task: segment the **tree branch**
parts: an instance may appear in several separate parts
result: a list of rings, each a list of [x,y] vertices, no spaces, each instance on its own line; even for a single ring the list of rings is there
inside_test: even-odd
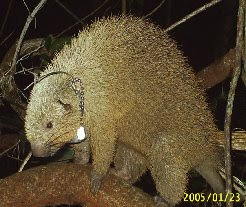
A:
[[[124,182],[119,178],[109,173],[103,182],[100,191],[94,195],[90,192],[90,178],[91,166],[89,165],[85,166],[76,164],[50,164],[52,165],[34,168],[15,174],[0,181],[0,191],[1,199],[0,201],[1,207],[39,207],[48,205],[69,204],[86,204],[87,207],[93,207],[97,206],[106,207],[112,207],[119,206],[126,207],[130,206],[141,207],[148,207],[155,206],[152,197],[143,192],[139,189],[131,185]]]
[[[18,92],[19,90],[14,81],[13,82],[13,78],[16,72],[15,67],[11,67],[11,63],[13,59],[13,57],[16,52],[16,48],[17,46],[15,42],[10,49],[6,54],[3,59],[1,64],[0,65],[0,89],[2,97],[6,99],[11,105],[14,110],[19,114],[22,119],[24,119],[25,115],[26,103],[22,101],[22,100]],[[41,49],[43,45],[43,39],[39,38],[38,39],[28,40],[24,41],[22,47],[20,51],[20,55],[30,54],[37,53],[37,49]],[[44,48],[43,50],[39,51],[39,53],[45,52]]]
[[[16,46],[16,50],[14,54],[13,60],[10,68],[5,74],[6,75],[11,71],[13,71],[13,69],[16,65],[18,54],[21,48],[21,45],[22,43],[27,30],[31,22],[35,17],[36,13],[42,8],[47,1],[48,0],[41,0],[37,6],[36,6],[32,12],[28,17],[25,24],[20,36],[19,40],[18,41]]]
[[[235,62],[236,50],[234,49],[232,49],[221,58],[216,60],[208,66],[200,71],[196,73],[196,75],[197,79],[201,82],[203,87],[207,89],[211,88],[216,85],[232,75],[235,68]]]
[[[86,19],[91,16],[103,7],[109,0],[105,0],[102,4],[89,14],[80,20],[80,22],[78,22],[72,25],[66,29],[64,30],[55,37],[57,37],[61,36],[61,35],[72,28],[77,25],[81,22],[82,22]]]
[[[232,187],[231,160],[231,134],[230,130],[231,124],[231,118],[236,87],[240,74],[242,56],[243,34],[244,11],[245,5],[245,0],[239,0],[238,18],[237,27],[237,31],[236,52],[236,67],[230,84],[230,88],[228,96],[224,126],[225,140],[225,159],[226,181],[226,194],[231,195],[232,191]],[[232,207],[233,203],[228,198],[227,201],[226,206],[228,207]]]
[[[155,12],[164,4],[166,0],[163,0],[159,5],[148,14],[142,17],[142,19],[146,19],[147,18],[153,14]]]
[[[167,32],[168,32],[172,30],[178,26],[179,25],[185,22],[194,16],[195,16],[209,8],[213,6],[222,1],[223,0],[214,0],[209,3],[203,6],[197,10],[196,10],[188,15],[184,17],[184,18],[170,26],[166,29],[164,30]]]
[[[55,0],[57,4],[61,7],[69,14],[80,23],[81,23],[82,26],[85,26],[85,24],[72,12],[61,2],[59,0]]]

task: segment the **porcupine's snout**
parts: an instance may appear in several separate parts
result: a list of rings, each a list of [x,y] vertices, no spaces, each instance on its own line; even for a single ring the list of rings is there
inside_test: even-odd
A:
[[[31,143],[31,148],[33,156],[38,157],[44,157],[51,156],[55,153],[54,152],[52,153],[49,147],[45,147],[44,144],[36,142],[32,142],[34,143]]]

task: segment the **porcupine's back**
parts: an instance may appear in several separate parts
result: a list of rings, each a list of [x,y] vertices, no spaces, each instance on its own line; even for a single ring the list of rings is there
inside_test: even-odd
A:
[[[183,55],[177,48],[175,41],[169,38],[165,32],[150,22],[131,16],[124,17],[111,17],[97,21],[86,30],[79,34],[78,38],[74,41],[69,51],[77,51],[74,59],[73,55],[69,58],[77,60],[75,63],[82,63],[76,72],[84,80],[85,90],[85,101],[93,114],[98,114],[98,107],[107,108],[110,114],[116,119],[120,117],[119,133],[123,134],[126,143],[130,143],[140,151],[147,151],[152,142],[147,140],[142,143],[143,137],[152,139],[152,132],[166,131],[170,132],[174,131],[183,137],[183,140],[173,140],[174,142],[178,141],[177,147],[183,146],[185,153],[195,152],[190,157],[198,157],[197,152],[202,155],[207,153],[206,150],[211,151],[210,146],[206,140],[213,138],[216,131],[211,114],[206,103],[204,91],[200,88],[191,68],[188,65]]]
[[[71,45],[65,47],[56,57],[48,68],[42,75],[46,74],[52,71],[64,71],[82,79],[84,85],[85,111],[85,124],[93,126],[92,120],[99,116],[103,116],[108,113],[107,119],[117,119],[119,124],[118,127],[120,137],[124,142],[129,143],[142,152],[146,154],[150,148],[153,133],[162,131],[175,132],[181,134],[179,140],[169,140],[173,143],[173,148],[181,147],[184,153],[189,153],[190,159],[194,160],[198,157],[202,157],[211,150],[206,140],[212,138],[216,130],[213,124],[212,117],[208,109],[204,96],[204,92],[199,87],[193,73],[173,40],[168,37],[166,33],[156,26],[146,21],[130,16],[114,17],[107,18],[97,21],[73,39]],[[55,93],[63,83],[65,75],[51,77],[52,84],[48,81],[53,87],[49,94]],[[197,155],[197,152],[202,155]]]

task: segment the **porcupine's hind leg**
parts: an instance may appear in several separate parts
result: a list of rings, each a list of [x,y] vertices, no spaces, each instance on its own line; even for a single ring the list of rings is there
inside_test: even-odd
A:
[[[173,206],[179,202],[180,202],[184,195],[186,189],[187,183],[187,173],[189,169],[185,163],[185,161],[182,163],[179,162],[176,156],[174,156],[173,151],[168,148],[170,148],[169,144],[170,140],[173,140],[171,135],[165,135],[165,138],[158,138],[155,144],[153,145],[149,155],[150,159],[150,168],[153,179],[154,179],[157,191],[159,192],[161,197],[156,197],[156,206],[162,206],[169,207]]]
[[[157,191],[160,193],[161,198],[156,199],[156,206],[166,206],[168,207],[173,206],[179,202],[180,202],[183,197],[186,190],[187,182],[187,174],[186,170],[180,168],[177,164],[173,163],[168,164],[167,162],[166,165],[158,164],[152,166],[151,169],[151,173],[155,182]]]
[[[140,177],[140,176],[146,172],[148,166],[148,162],[146,157],[132,148],[121,142],[118,142],[114,159],[114,164],[115,168],[111,170],[114,174],[130,183],[135,183]]]

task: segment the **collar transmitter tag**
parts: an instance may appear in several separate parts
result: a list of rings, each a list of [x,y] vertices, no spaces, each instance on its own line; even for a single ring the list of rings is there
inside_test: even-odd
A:
[[[86,138],[85,134],[85,130],[84,127],[80,126],[77,131],[77,139],[78,141],[82,141]]]
[[[75,144],[83,142],[86,138],[86,135],[84,127],[80,126],[77,130],[77,134],[76,135],[73,139],[68,142],[68,144]]]

